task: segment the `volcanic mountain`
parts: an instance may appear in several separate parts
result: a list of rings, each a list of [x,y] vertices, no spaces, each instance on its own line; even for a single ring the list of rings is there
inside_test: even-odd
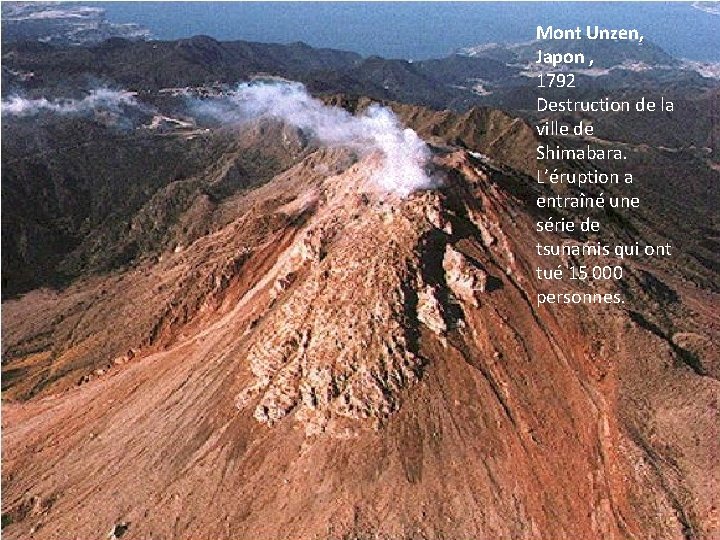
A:
[[[9,538],[370,539],[714,538],[720,535],[720,433],[717,274],[707,267],[628,260],[624,291],[602,280],[579,285],[581,292],[621,293],[624,303],[613,305],[537,305],[536,296],[552,287],[535,279],[534,268],[568,262],[538,257],[535,245],[586,240],[535,232],[534,184],[523,171],[533,133],[525,121],[482,108],[463,115],[395,105],[398,115],[431,144],[426,170],[433,183],[406,195],[381,187],[384,155],[351,147],[322,145],[295,127],[265,119],[239,130],[141,139],[155,151],[146,163],[164,162],[161,143],[209,150],[183,177],[171,167],[148,184],[135,184],[132,201],[109,195],[123,208],[96,239],[79,239],[72,252],[55,255],[67,263],[84,260],[59,288],[36,287],[3,303],[3,535]],[[602,216],[609,235],[623,236],[629,229],[658,238],[671,234],[638,216]],[[87,203],[78,207],[63,199],[78,220],[64,229],[76,235],[106,207],[87,189]],[[56,175],[59,153],[37,155],[59,187],[77,185]],[[326,100],[358,112],[368,104],[336,95]],[[82,151],[100,156],[90,136]]]
[[[580,74],[574,99],[663,95],[678,106],[677,115],[538,116],[534,78],[522,75],[523,47],[484,48],[436,60],[392,60],[306,46],[219,41],[202,36],[176,41],[132,42],[117,38],[87,47],[58,47],[38,42],[3,44],[2,240],[3,536],[20,539],[121,538],[384,540],[612,538],[712,539],[720,537],[720,371],[718,151],[713,117],[718,85],[652,47],[643,52],[657,69],[638,72],[608,66],[607,74]],[[602,235],[537,233],[538,219],[578,218],[569,211],[538,212],[537,196],[578,193],[578,187],[538,185],[536,147],[541,143],[571,147],[588,144],[624,148],[622,170],[607,162],[563,163],[571,171],[630,172],[639,180],[631,185],[583,187],[588,196],[638,196],[644,204],[631,211],[608,209],[589,213],[601,223]],[[580,245],[598,242],[672,244],[676,254],[669,258],[540,257],[537,245]],[[538,280],[535,269],[584,264],[622,264],[623,280],[567,283]],[[596,129],[593,140],[540,138],[529,121],[591,122]],[[616,295],[618,304],[538,304],[537,294],[571,292]],[[302,81],[317,100],[289,80]]]

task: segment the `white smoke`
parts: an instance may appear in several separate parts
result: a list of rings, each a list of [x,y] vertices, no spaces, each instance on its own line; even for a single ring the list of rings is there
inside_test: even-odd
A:
[[[1,107],[2,115],[8,115],[22,117],[32,116],[44,113],[53,113],[63,115],[77,115],[90,114],[96,111],[103,110],[119,114],[127,107],[143,109],[142,105],[138,103],[133,94],[129,92],[113,90],[106,88],[92,89],[83,99],[63,99],[49,100],[45,98],[29,99],[17,96],[13,96],[6,100],[2,100]]]
[[[368,108],[362,115],[354,116],[344,109],[329,106],[310,96],[303,85],[299,83],[284,82],[260,84],[240,84],[233,93],[217,98],[193,101],[193,109],[198,114],[213,118],[224,123],[240,124],[262,118],[277,119],[316,137],[321,144],[329,146],[348,146],[363,151],[380,151],[384,158],[384,165],[375,175],[375,179],[382,188],[405,196],[415,190],[433,186],[433,181],[425,171],[431,151],[414,130],[403,128],[394,113],[387,108],[375,105]]]

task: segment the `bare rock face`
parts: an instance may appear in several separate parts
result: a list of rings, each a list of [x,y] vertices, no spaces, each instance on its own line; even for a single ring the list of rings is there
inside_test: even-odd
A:
[[[474,307],[478,307],[481,295],[486,291],[488,275],[483,269],[477,267],[468,261],[467,257],[448,244],[446,248],[443,260],[443,268],[446,274],[446,280],[449,287],[456,296]]]
[[[373,192],[366,175],[357,168],[342,176],[330,179],[326,199],[319,207],[317,213],[288,251],[288,256],[281,258],[270,273],[276,275],[271,312],[259,326],[247,359],[254,377],[254,382],[239,394],[236,403],[240,410],[252,404],[254,419],[271,425],[291,413],[309,435],[325,432],[347,435],[354,427],[347,420],[367,419],[376,426],[398,408],[401,390],[415,381],[423,364],[411,345],[412,313],[408,312],[407,290],[417,271],[417,255],[413,249],[428,226],[414,227],[414,221],[421,221],[420,209],[410,207],[404,212],[394,212],[391,207],[400,203],[396,196]],[[298,286],[287,288],[283,285],[291,281],[289,276],[297,276]],[[418,317],[423,323],[420,306],[423,299],[418,299]]]
[[[419,321],[423,323],[431,330],[439,336],[443,336],[447,330],[447,326],[443,314],[443,308],[437,297],[437,291],[435,287],[427,285],[418,292],[417,316]]]

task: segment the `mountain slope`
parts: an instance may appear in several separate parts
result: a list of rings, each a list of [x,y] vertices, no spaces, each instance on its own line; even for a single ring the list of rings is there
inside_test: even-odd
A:
[[[627,306],[536,306],[535,293],[546,288],[532,279],[537,241],[553,241],[536,233],[526,203],[507,187],[523,181],[460,150],[437,152],[433,167],[443,186],[402,198],[379,190],[372,179],[380,156],[357,157],[342,149],[316,151],[269,182],[238,197],[233,221],[178,251],[119,275],[79,282],[48,304],[60,312],[79,298],[107,315],[107,323],[86,312],[70,326],[76,357],[93,350],[100,370],[78,381],[71,354],[45,398],[4,404],[4,533],[9,538],[95,537],[122,529],[123,537],[226,538],[609,538],[711,538],[717,531],[718,476],[710,464],[718,451],[718,378],[700,375],[681,359],[687,345],[708,366],[717,353],[690,343],[717,339],[720,326],[712,308],[718,297],[654,273],[675,294],[675,310],[692,309],[693,317],[678,317],[678,326],[696,324],[670,339],[655,332]],[[34,293],[3,306],[11,342],[21,343],[29,334],[13,315],[48,301]],[[99,331],[113,319],[116,343],[134,350],[114,361]],[[29,365],[47,355],[50,342],[23,353],[21,364]],[[170,309],[142,331],[150,302]],[[587,292],[608,292],[601,283],[593,283]],[[656,298],[649,284],[637,288]],[[629,275],[643,276],[631,263]]]

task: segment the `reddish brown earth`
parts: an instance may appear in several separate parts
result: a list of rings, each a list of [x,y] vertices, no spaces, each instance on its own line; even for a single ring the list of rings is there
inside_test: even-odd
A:
[[[527,202],[511,187],[523,182],[460,150],[437,153],[434,165],[444,185],[403,198],[380,192],[369,179],[380,157],[371,155],[357,161],[348,151],[318,150],[265,185],[239,195],[227,209],[233,219],[212,233],[123,272],[79,280],[63,291],[38,290],[3,304],[3,342],[12,353],[2,372],[9,385],[3,406],[3,535],[9,539],[157,538],[220,539],[707,539],[720,538],[720,423],[719,296],[659,267],[627,263],[633,298],[618,306],[536,305],[536,293],[546,288],[532,277],[536,265],[553,266],[534,255],[539,236]],[[614,290],[608,284],[585,284],[587,292]],[[673,291],[670,301],[656,291]]]

